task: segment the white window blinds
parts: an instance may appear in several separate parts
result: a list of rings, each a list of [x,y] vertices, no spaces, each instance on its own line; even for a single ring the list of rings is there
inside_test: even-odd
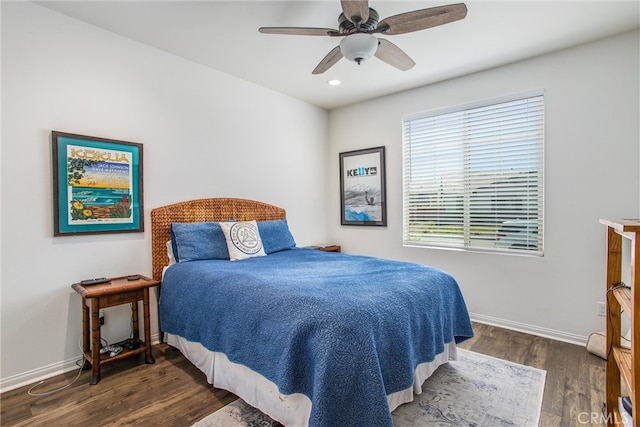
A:
[[[543,196],[544,96],[539,93],[533,96],[516,99],[411,117],[404,121],[403,136],[403,222],[404,244],[410,246],[437,246],[543,254]]]

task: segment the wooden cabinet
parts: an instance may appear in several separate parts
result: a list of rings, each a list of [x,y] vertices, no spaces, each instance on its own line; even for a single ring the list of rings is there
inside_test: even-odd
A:
[[[616,220],[600,220],[601,223],[607,226],[606,285],[606,342],[608,353],[606,368],[606,392],[607,422],[609,426],[622,426],[622,420],[619,409],[618,399],[621,394],[621,379],[631,400],[633,411],[633,427],[639,427],[637,412],[640,408],[638,404],[640,381],[639,367],[640,363],[640,311],[638,304],[640,297],[640,272],[639,268],[640,246],[640,220],[634,219]],[[631,349],[621,346],[623,315],[629,320],[631,331]],[[621,283],[624,264],[628,266],[630,274],[629,283]],[[630,241],[630,253],[623,256],[623,239]]]

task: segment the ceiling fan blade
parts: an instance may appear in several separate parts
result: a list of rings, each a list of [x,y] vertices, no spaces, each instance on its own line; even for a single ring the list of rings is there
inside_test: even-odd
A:
[[[319,74],[323,73],[338,62],[338,61],[344,57],[340,49],[340,46],[338,45],[327,54],[323,59],[316,67],[311,74]]]
[[[357,22],[366,22],[369,18],[369,9],[368,0],[341,0],[342,9],[344,14],[347,19],[355,24]]]
[[[259,27],[259,33],[270,34],[293,35],[325,36],[336,35],[340,34],[338,30],[327,28],[318,28],[296,27]]]
[[[378,38],[379,44],[375,56],[385,62],[403,71],[407,71],[413,67],[415,63],[406,53],[394,44],[384,39]]]
[[[394,35],[407,33],[421,30],[453,22],[465,18],[467,11],[466,5],[462,3],[424,9],[413,11],[392,16],[385,19],[380,22],[376,31],[388,35]]]

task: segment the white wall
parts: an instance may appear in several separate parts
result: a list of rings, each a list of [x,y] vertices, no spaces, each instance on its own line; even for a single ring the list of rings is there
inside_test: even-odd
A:
[[[299,245],[327,241],[325,216],[328,112],[294,99],[148,47],[85,24],[28,2],[2,2],[2,158],[1,363],[0,386],[4,389],[73,367],[80,352],[78,344],[81,331],[81,301],[69,286],[84,278],[140,273],[151,275],[150,232],[52,238],[52,210],[50,136],[52,130],[144,143],[144,196],[146,229],[150,230],[149,211],[156,206],[201,197],[240,197],[264,201],[286,208],[293,233]],[[107,308],[104,336],[112,342],[129,337],[128,307]],[[152,334],[157,334],[154,314]]]
[[[449,271],[458,279],[473,317],[482,321],[576,342],[583,342],[590,332],[604,330],[604,317],[596,317],[596,303],[604,300],[605,276],[605,227],[599,224],[599,218],[637,217],[640,211],[639,194],[639,35],[637,31],[483,72],[331,111],[330,116],[331,172],[328,183],[332,192],[329,223],[331,237],[347,252],[373,255],[428,264]],[[546,105],[545,178],[545,256],[540,258],[402,247],[402,165],[401,126],[404,115],[444,108],[531,90],[544,88]],[[386,145],[388,228],[339,226],[339,152]]]

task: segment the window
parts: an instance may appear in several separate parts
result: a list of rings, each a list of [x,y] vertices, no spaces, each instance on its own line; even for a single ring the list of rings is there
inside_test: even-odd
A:
[[[453,247],[480,250],[492,250],[543,255],[543,188],[544,96],[539,92],[532,96],[514,98],[405,118],[403,129],[403,229],[405,246]]]

